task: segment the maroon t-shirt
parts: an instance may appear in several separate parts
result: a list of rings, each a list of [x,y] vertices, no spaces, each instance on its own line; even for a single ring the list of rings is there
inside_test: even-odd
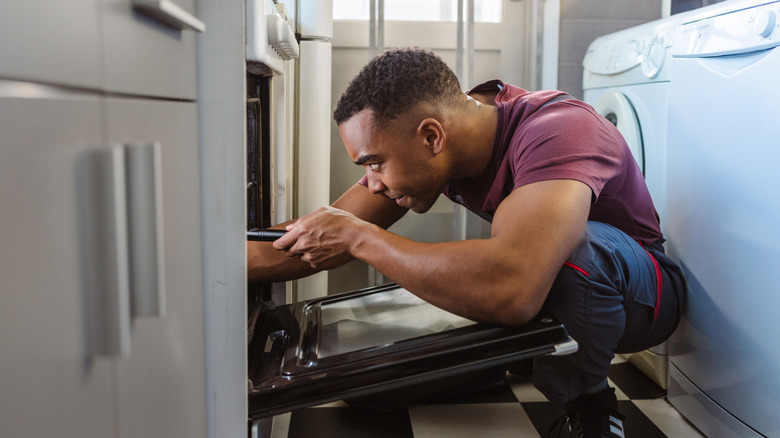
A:
[[[532,92],[495,80],[477,86],[468,92],[493,92],[500,88],[495,100],[498,110],[497,133],[488,170],[476,178],[452,181],[444,187],[443,194],[491,222],[498,205],[517,187],[544,180],[567,179],[581,181],[590,187],[593,193],[593,201],[588,219],[613,225],[641,243],[650,244],[662,238],[658,216],[640,169],[625,141],[615,126],[597,113],[590,105],[572,98],[544,104],[566,93],[558,91],[546,91]]]

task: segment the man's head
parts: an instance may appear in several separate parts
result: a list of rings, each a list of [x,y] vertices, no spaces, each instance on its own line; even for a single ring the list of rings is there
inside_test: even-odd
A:
[[[370,61],[352,81],[339,99],[334,112],[334,119],[339,126],[364,109],[373,110],[375,128],[381,128],[421,103],[428,103],[436,106],[453,104],[463,97],[458,79],[449,67],[435,54],[430,50],[417,48],[403,48],[385,52]]]
[[[442,188],[451,176],[450,160],[445,153],[446,138],[445,127],[455,111],[467,101],[454,74],[443,61],[429,50],[419,49],[399,49],[386,52],[373,60],[355,77],[338,101],[334,115],[347,151],[354,162],[365,167],[371,193],[381,193],[395,200],[397,204],[419,213],[427,211],[437,199]]]

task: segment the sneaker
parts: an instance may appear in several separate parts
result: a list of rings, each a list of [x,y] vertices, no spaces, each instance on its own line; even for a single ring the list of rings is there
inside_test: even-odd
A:
[[[609,388],[595,394],[583,394],[564,405],[566,413],[555,421],[547,432],[550,438],[557,427],[557,436],[560,437],[562,432],[568,430],[568,437],[587,438],[625,438],[623,427],[624,416],[617,411],[617,400],[614,393],[614,388]]]

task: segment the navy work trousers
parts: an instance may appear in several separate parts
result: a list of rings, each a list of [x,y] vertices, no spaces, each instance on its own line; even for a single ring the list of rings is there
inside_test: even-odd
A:
[[[661,245],[644,248],[620,230],[604,223],[589,221],[582,239],[559,273],[544,304],[544,310],[563,323],[572,338],[578,342],[579,348],[575,354],[560,356],[542,356],[534,359],[534,384],[550,401],[562,403],[574,399],[583,391],[599,384],[606,378],[614,354],[637,352],[659,344],[670,336],[678,324],[685,301],[686,286],[681,270],[664,254]],[[659,298],[658,278],[662,279]]]

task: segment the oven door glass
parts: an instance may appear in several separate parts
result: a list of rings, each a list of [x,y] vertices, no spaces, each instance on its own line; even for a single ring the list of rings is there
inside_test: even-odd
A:
[[[320,331],[305,333],[318,341],[311,345],[311,351],[304,352],[314,360],[392,344],[409,339],[429,335],[477,323],[449,313],[427,303],[402,288],[392,288],[380,293],[370,293],[319,303],[306,309],[304,316],[318,323],[308,326]]]
[[[255,328],[249,348],[249,418],[256,419],[304,407],[342,399],[358,397],[507,364],[543,354],[566,354],[576,350],[576,343],[569,337],[561,324],[542,315],[522,327],[500,327],[477,323],[436,308],[396,285],[390,284],[271,309],[264,312]]]

